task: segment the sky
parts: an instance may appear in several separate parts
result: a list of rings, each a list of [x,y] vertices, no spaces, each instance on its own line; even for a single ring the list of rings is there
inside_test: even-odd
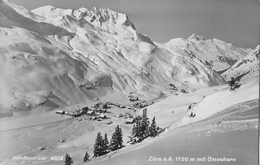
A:
[[[112,9],[112,10],[127,14],[131,22],[135,24],[137,31],[150,37],[154,41],[164,43],[174,38],[187,38],[193,34],[201,35],[207,38],[216,38],[231,43],[235,46],[246,48],[254,48],[259,45],[260,31],[260,4],[259,0],[10,0],[13,2],[30,10],[39,7],[46,5],[51,5],[62,8],[66,8],[77,9],[81,7],[85,7],[89,9],[93,7],[101,8],[103,7]]]

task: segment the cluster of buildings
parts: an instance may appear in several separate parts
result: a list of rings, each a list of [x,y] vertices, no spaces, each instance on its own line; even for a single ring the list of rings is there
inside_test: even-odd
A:
[[[56,114],[65,115],[69,116],[76,119],[80,121],[83,120],[95,120],[100,121],[104,119],[107,119],[106,112],[107,114],[107,108],[113,106],[113,107],[117,107],[121,109],[127,108],[130,109],[134,108],[133,109],[135,112],[135,108],[130,106],[126,106],[109,102],[105,103],[100,102],[90,107],[86,107],[70,112],[64,110],[60,110],[56,111]],[[133,124],[135,121],[133,115],[128,112],[124,114],[124,115],[120,113],[120,114],[113,116],[119,118],[124,117],[125,120],[126,118],[125,124]],[[149,105],[148,103],[144,101],[145,102],[139,102],[135,104],[141,105],[141,107],[144,107]],[[112,124],[110,123],[105,123],[108,124]]]
[[[65,110],[60,110],[56,111],[56,114],[58,114],[70,116],[74,118],[78,118],[80,120],[85,120],[87,119],[92,120],[96,120],[105,119],[108,117],[104,114],[108,111],[105,109],[101,109],[90,107],[92,108],[87,107],[83,107],[85,108],[82,108],[72,112],[64,111]]]

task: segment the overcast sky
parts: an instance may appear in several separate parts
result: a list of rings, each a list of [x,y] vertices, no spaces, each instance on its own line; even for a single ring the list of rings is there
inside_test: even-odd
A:
[[[127,14],[140,33],[148,35],[153,40],[159,42],[166,42],[173,38],[187,38],[194,33],[197,34],[202,35],[207,38],[217,38],[231,43],[236,46],[242,47],[253,48],[259,44],[260,2],[257,0],[11,0],[14,2],[30,10],[45,5],[51,5],[62,8],[66,8],[77,9],[81,7],[85,7],[90,9],[94,6],[98,8],[104,7]]]

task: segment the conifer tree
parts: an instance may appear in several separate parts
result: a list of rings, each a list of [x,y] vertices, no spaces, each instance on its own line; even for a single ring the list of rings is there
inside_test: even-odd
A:
[[[149,128],[149,136],[153,137],[157,136],[158,133],[157,126],[155,119],[155,117],[154,117],[151,124]]]
[[[83,159],[83,162],[88,162],[90,159],[90,155],[88,153],[87,151]]]
[[[122,147],[123,145],[123,133],[120,127],[118,125],[115,129],[115,131],[112,136],[111,139],[110,145],[110,149],[113,151],[114,150],[116,150]]]
[[[103,138],[100,132],[98,132],[97,135],[94,146],[94,153],[93,157],[95,157],[103,155],[104,151],[103,146]]]
[[[138,129],[136,125],[137,124],[134,124],[132,130],[131,135],[132,133],[132,137],[136,137],[137,135],[137,129]]]
[[[107,136],[107,133],[105,133],[103,143],[103,147],[102,147],[104,151],[104,153],[107,153],[109,148],[109,144]]]
[[[142,139],[141,124],[141,120],[136,120],[136,122],[133,127],[132,132],[132,136],[138,138],[138,139]]]
[[[118,125],[117,128],[117,140],[119,148],[121,148],[123,145],[123,133],[121,127],[120,129]]]
[[[149,136],[149,130],[148,132],[149,124],[149,118],[147,116],[147,109],[145,109],[147,108],[143,109],[143,112],[141,124],[141,131],[142,137],[143,139]]]
[[[233,90],[236,83],[236,82],[234,78],[235,77],[231,77],[231,80],[228,82],[230,87],[230,91]]]
[[[67,153],[66,152],[65,159],[65,164],[63,165],[72,165],[74,161],[73,160],[71,156]]]

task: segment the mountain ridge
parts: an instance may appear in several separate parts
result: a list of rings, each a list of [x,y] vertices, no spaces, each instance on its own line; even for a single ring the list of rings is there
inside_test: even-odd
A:
[[[247,55],[252,49],[239,48],[235,47],[231,44],[221,40],[217,39],[208,39],[200,35],[194,34],[193,34],[187,39],[180,38],[172,39],[161,46],[171,51],[174,51],[174,49],[179,48],[185,49],[191,52],[208,66],[214,70],[218,72],[227,69],[233,65],[237,60]]]
[[[20,107],[17,105],[23,105],[21,109],[30,107],[34,107],[49,99],[49,96],[54,96],[68,105],[75,104],[82,104],[93,101],[96,97],[103,97],[114,92],[118,92],[126,95],[133,93],[144,96],[151,96],[155,97],[163,91],[167,91],[170,83],[175,84],[177,88],[186,90],[191,92],[197,89],[222,84],[226,82],[202,57],[212,49],[220,55],[222,49],[213,49],[214,45],[206,39],[207,44],[202,47],[204,50],[197,51],[197,46],[202,43],[193,41],[197,36],[190,37],[191,43],[195,45],[188,49],[185,46],[186,40],[182,46],[167,44],[162,44],[154,42],[148,37],[137,32],[135,27],[124,13],[120,19],[117,14],[111,10],[97,9],[90,10],[81,8],[77,17],[72,14],[79,10],[60,9],[50,6],[28,11],[24,8],[7,1],[2,1],[0,5],[0,11],[3,15],[0,19],[0,34],[1,38],[0,51],[2,57],[0,61],[1,65],[1,70],[8,70],[8,72],[1,75],[0,100],[1,107]],[[237,51],[224,46],[227,52]],[[110,17],[105,16],[106,13],[114,15]],[[48,14],[39,14],[51,10]],[[117,17],[119,22],[115,21]]]
[[[259,45],[247,55],[244,57],[238,60],[236,63],[223,73],[221,75],[226,79],[231,79],[231,77],[239,77],[239,79],[248,79],[251,77],[259,74],[259,61],[260,49],[260,45]]]

